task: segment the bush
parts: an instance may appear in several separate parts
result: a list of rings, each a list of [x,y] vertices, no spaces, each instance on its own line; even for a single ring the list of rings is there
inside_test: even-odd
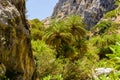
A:
[[[44,34],[45,28],[43,23],[37,19],[32,19],[34,20],[29,21],[31,25],[31,29],[30,27],[31,31],[31,35],[32,39],[37,40],[37,39],[42,40],[42,38]]]
[[[41,78],[47,75],[48,75],[48,74],[50,71],[52,66],[51,66],[55,59],[55,51],[51,49],[50,48],[48,45],[46,45],[44,41],[37,40],[37,41],[32,40],[32,46],[34,54],[36,61],[36,74],[38,78]]]
[[[116,0],[115,5],[116,3],[116,8],[115,9],[108,12],[104,15],[104,18],[107,19],[112,18],[116,18],[120,13],[120,9],[119,4],[120,6],[120,1],[118,0]]]
[[[93,62],[88,59],[85,57],[83,59],[73,62],[69,61],[69,59],[63,59],[65,58],[58,59],[53,63],[52,68],[53,66],[52,70],[48,75],[43,78],[43,80],[84,80],[91,79],[92,78],[91,71],[91,70],[93,66]]]
[[[61,75],[57,75],[53,76],[49,75],[45,77],[44,76],[43,80],[63,80],[62,76]]]
[[[109,46],[109,47],[112,52],[112,54],[108,54],[105,56],[108,56],[111,61],[115,63],[115,69],[116,69],[120,70],[120,65],[119,67],[120,61],[120,42],[116,42],[116,44],[114,45]]]
[[[120,40],[120,35],[118,34],[119,35],[115,34],[111,34],[113,35],[108,35],[96,36],[92,37],[89,41],[89,43],[93,43],[91,45],[94,47],[96,47],[97,52],[95,53],[99,55],[100,59],[108,57],[105,55],[111,53],[112,53],[110,49],[109,50],[109,46],[113,45]],[[95,51],[95,50],[94,49],[94,51]]]

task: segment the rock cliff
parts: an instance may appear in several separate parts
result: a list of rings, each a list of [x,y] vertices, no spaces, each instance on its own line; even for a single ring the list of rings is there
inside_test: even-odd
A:
[[[4,72],[5,72],[5,76],[9,78],[11,79],[9,80],[32,80],[33,73],[34,71],[35,65],[32,53],[30,39],[30,35],[29,26],[26,21],[25,14],[25,0],[0,0],[0,64],[4,65],[3,73]],[[3,68],[2,66],[1,70]]]
[[[56,17],[62,18],[66,16],[67,15],[76,14],[81,16],[82,18],[83,16],[84,22],[88,25],[88,29],[93,26],[97,23],[98,23],[99,20],[103,17],[104,13],[105,13],[115,8],[115,0],[59,0],[59,1],[56,5],[54,9],[53,15],[52,16],[53,18]]]

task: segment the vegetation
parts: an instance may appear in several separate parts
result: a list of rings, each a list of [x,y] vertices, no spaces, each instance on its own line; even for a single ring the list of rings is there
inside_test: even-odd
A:
[[[119,80],[120,78],[120,73],[118,72],[120,69],[120,65],[119,67],[120,61],[120,34],[119,36],[120,30],[120,23],[117,23],[111,20],[108,19],[111,18],[118,16],[120,14],[116,15],[116,12],[115,14],[117,8],[116,9],[111,11],[105,14],[103,20],[102,20],[89,31],[86,30],[86,26],[83,21],[82,18],[76,15],[72,15],[67,17],[60,20],[52,20],[49,26],[50,27],[45,27],[42,22],[37,19],[35,19],[30,21],[31,26],[32,46],[33,51],[35,60],[36,60],[36,75],[38,80]],[[98,68],[102,68],[100,67],[106,68],[110,68],[115,70],[108,74],[103,74],[96,77],[94,77],[94,74],[96,74],[95,69]],[[115,3],[118,5],[118,2]]]
[[[30,23],[31,35],[32,39],[37,40],[37,39],[42,40],[42,38],[44,34],[45,28],[43,23],[37,19],[34,19],[29,22]]]
[[[105,14],[104,17],[105,19],[109,19],[110,20],[115,18],[120,15],[120,1],[118,0],[116,0],[115,4],[116,4],[115,10],[114,8],[112,11],[111,11]]]

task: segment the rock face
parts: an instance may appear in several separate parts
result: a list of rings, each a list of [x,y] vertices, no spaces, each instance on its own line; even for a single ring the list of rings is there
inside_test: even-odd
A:
[[[59,17],[61,18],[66,16],[67,15],[75,14],[79,15],[83,17],[84,21],[88,26],[88,28],[89,28],[95,25],[103,16],[103,14],[115,8],[115,4],[114,6],[115,0],[59,0],[59,1],[56,5],[54,9],[53,16],[52,14],[53,19],[55,17]]]
[[[33,73],[34,71],[35,65],[32,53],[31,45],[30,41],[30,37],[29,26],[26,21],[25,14],[25,0],[0,0],[0,63],[4,65],[6,69],[5,69],[6,71],[5,76],[6,76],[12,80],[32,80]]]

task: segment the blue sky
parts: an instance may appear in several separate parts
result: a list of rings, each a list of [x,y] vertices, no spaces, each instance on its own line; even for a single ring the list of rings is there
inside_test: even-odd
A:
[[[27,6],[26,4],[27,10],[27,15],[28,19],[32,19],[37,18],[41,20],[51,15],[53,11],[55,4],[59,1],[57,0],[27,0]]]

